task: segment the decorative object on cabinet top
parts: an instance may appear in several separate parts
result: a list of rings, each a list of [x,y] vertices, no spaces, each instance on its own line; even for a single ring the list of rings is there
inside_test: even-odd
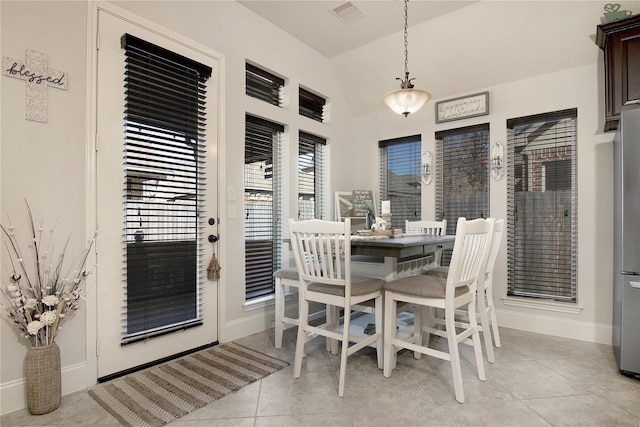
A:
[[[612,22],[629,16],[633,13],[628,10],[620,10],[620,4],[615,3],[609,3],[604,6],[605,13],[603,14],[607,22]]]

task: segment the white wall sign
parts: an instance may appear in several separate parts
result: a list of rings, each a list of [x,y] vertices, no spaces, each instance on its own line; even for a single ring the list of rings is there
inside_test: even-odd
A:
[[[8,76],[25,80],[26,84],[25,93],[25,119],[40,122],[47,122],[48,104],[48,94],[47,90],[49,86],[60,89],[67,90],[68,86],[68,76],[66,72],[59,71],[48,68],[48,56],[43,53],[32,50],[26,50],[25,58],[25,62],[18,61],[8,57],[2,57],[2,74]]]
[[[436,123],[440,123],[489,114],[489,92],[484,92],[478,94],[456,98],[436,103]]]

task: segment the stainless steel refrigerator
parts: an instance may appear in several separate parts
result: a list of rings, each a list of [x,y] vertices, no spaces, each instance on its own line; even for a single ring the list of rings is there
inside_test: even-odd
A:
[[[614,235],[613,346],[620,371],[627,375],[640,375],[640,108],[622,111],[620,122],[614,140]]]

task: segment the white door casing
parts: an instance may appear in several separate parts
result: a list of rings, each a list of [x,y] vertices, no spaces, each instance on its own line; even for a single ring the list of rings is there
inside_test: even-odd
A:
[[[120,38],[125,32],[212,67],[213,71],[211,78],[207,82],[207,137],[205,215],[217,219],[217,178],[218,111],[220,55],[194,42],[180,38],[164,36],[165,31],[144,27],[130,19],[124,19],[111,12],[98,8],[97,13],[97,28],[99,44],[95,72],[96,88],[95,97],[97,150],[95,166],[96,222],[99,229],[96,259],[95,313],[97,368],[97,378],[103,377],[215,342],[218,338],[218,283],[206,280],[206,272],[199,275],[204,282],[203,302],[203,325],[121,346],[123,322],[123,308],[125,304],[123,263],[125,248],[122,239],[124,218],[123,199],[124,170],[123,166],[124,122],[124,51],[120,45]],[[209,234],[217,234],[217,224],[212,226],[206,222],[200,237],[204,243],[204,259],[197,264],[206,268],[214,248],[206,239]]]

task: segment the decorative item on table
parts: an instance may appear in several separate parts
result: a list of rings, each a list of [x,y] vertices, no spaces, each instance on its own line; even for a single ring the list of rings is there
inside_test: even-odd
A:
[[[381,217],[386,221],[389,223],[391,222],[391,216],[392,216],[391,212],[390,201],[382,201],[381,204]]]
[[[365,216],[365,229],[367,230],[371,230],[372,227],[375,222],[375,217],[371,210],[368,210]]]
[[[88,273],[86,269],[87,258],[95,240],[95,234],[83,252],[70,260],[66,255],[70,238],[57,253],[53,240],[54,224],[46,228],[44,221],[35,223],[29,204],[25,200],[27,215],[26,229],[18,228],[9,220],[9,225],[0,225],[7,257],[8,275],[2,276],[1,293],[2,307],[21,338],[30,345],[25,359],[27,408],[31,414],[42,414],[55,410],[60,404],[61,392],[60,352],[55,339],[64,322],[68,319],[79,309],[82,296],[82,285]],[[28,239],[24,242],[20,235]]]
[[[394,229],[391,223],[380,217],[375,217],[375,223],[370,227],[371,232],[370,235],[375,236],[385,236],[394,237],[402,234],[402,229]]]
[[[605,13],[603,14],[607,22],[612,22],[629,16],[633,13],[628,10],[620,10],[621,4],[615,4],[609,3],[604,6]]]
[[[380,217],[375,217],[375,222],[370,228],[374,231],[382,230],[386,230],[392,228],[391,224],[387,222],[387,221]]]

